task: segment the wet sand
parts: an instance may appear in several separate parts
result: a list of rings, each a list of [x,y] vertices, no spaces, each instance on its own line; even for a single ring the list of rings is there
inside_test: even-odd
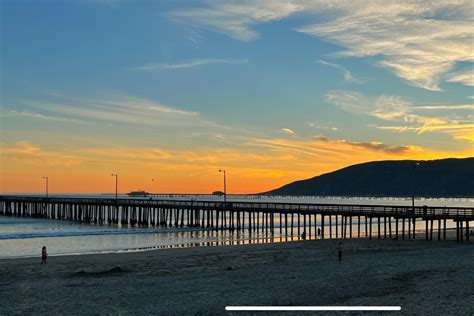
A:
[[[336,250],[337,240],[304,241],[287,243],[160,250],[136,253],[49,257],[47,267],[40,266],[40,258],[0,260],[0,315],[20,314],[152,314],[169,315],[248,314],[224,312],[225,305],[302,305],[306,306],[351,305],[400,305],[403,311],[387,313],[413,315],[474,315],[474,243],[457,244],[452,241],[427,241],[357,240],[343,240],[343,261],[338,263]]]

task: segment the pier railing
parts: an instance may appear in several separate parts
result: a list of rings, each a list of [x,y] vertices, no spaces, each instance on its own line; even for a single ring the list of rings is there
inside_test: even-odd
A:
[[[372,215],[389,216],[412,217],[429,217],[455,219],[464,218],[462,219],[474,220],[474,207],[421,206],[393,205],[335,204],[272,202],[226,202],[198,200],[147,199],[143,198],[134,199],[96,198],[75,198],[53,197],[8,196],[0,196],[0,201],[11,202],[22,202],[37,203],[96,205],[126,206],[135,207],[170,207],[200,209],[224,209],[232,211],[258,211],[298,213],[337,213],[343,215]]]

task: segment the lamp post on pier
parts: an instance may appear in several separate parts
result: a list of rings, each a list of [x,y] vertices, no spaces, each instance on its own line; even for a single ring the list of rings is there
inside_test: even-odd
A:
[[[224,177],[224,204],[226,204],[226,170],[220,169],[219,168],[219,172],[222,172]]]
[[[48,184],[49,186],[48,182],[49,178],[48,180],[48,176],[43,176],[42,178],[46,180],[45,183],[45,192],[47,198],[48,196]]]
[[[115,199],[117,199],[118,195],[118,174],[111,174],[111,176],[115,176]]]

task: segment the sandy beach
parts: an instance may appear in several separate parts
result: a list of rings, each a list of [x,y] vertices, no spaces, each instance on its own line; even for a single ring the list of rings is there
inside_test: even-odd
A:
[[[225,305],[296,305],[317,306],[340,305],[398,305],[402,307],[401,315],[472,315],[474,311],[474,244],[457,244],[451,241],[435,241],[349,240],[343,241],[343,262],[338,262],[336,253],[337,239],[273,244],[172,249],[134,253],[49,257],[47,267],[40,266],[40,258],[0,260],[0,314],[136,314],[191,315],[225,314]],[[226,314],[245,314],[235,312]]]

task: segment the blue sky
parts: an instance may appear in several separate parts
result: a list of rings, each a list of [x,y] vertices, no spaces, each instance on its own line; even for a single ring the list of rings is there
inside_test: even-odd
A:
[[[472,155],[474,138],[473,74],[474,48],[472,20],[474,8],[472,2],[439,3],[384,1],[350,3],[342,1],[140,1],[115,0],[38,1],[2,1],[2,89],[1,108],[3,163],[19,169],[22,165],[51,161],[50,157],[73,157],[76,164],[106,159],[89,149],[113,146],[123,148],[123,152],[159,150],[168,154],[168,164],[153,167],[174,170],[184,165],[189,167],[181,177],[187,177],[195,167],[186,154],[215,153],[200,168],[210,170],[223,164],[233,168],[245,179],[264,179],[266,174],[277,174],[278,183],[327,171],[349,163],[373,159],[425,158]],[[245,154],[281,158],[287,162],[271,165],[266,160],[247,171]],[[332,160],[313,150],[324,147],[330,142],[338,159]],[[370,155],[360,152],[356,159],[347,159],[345,146],[372,151]],[[233,151],[232,159],[219,158],[222,151]],[[114,156],[113,164],[125,163]]]

